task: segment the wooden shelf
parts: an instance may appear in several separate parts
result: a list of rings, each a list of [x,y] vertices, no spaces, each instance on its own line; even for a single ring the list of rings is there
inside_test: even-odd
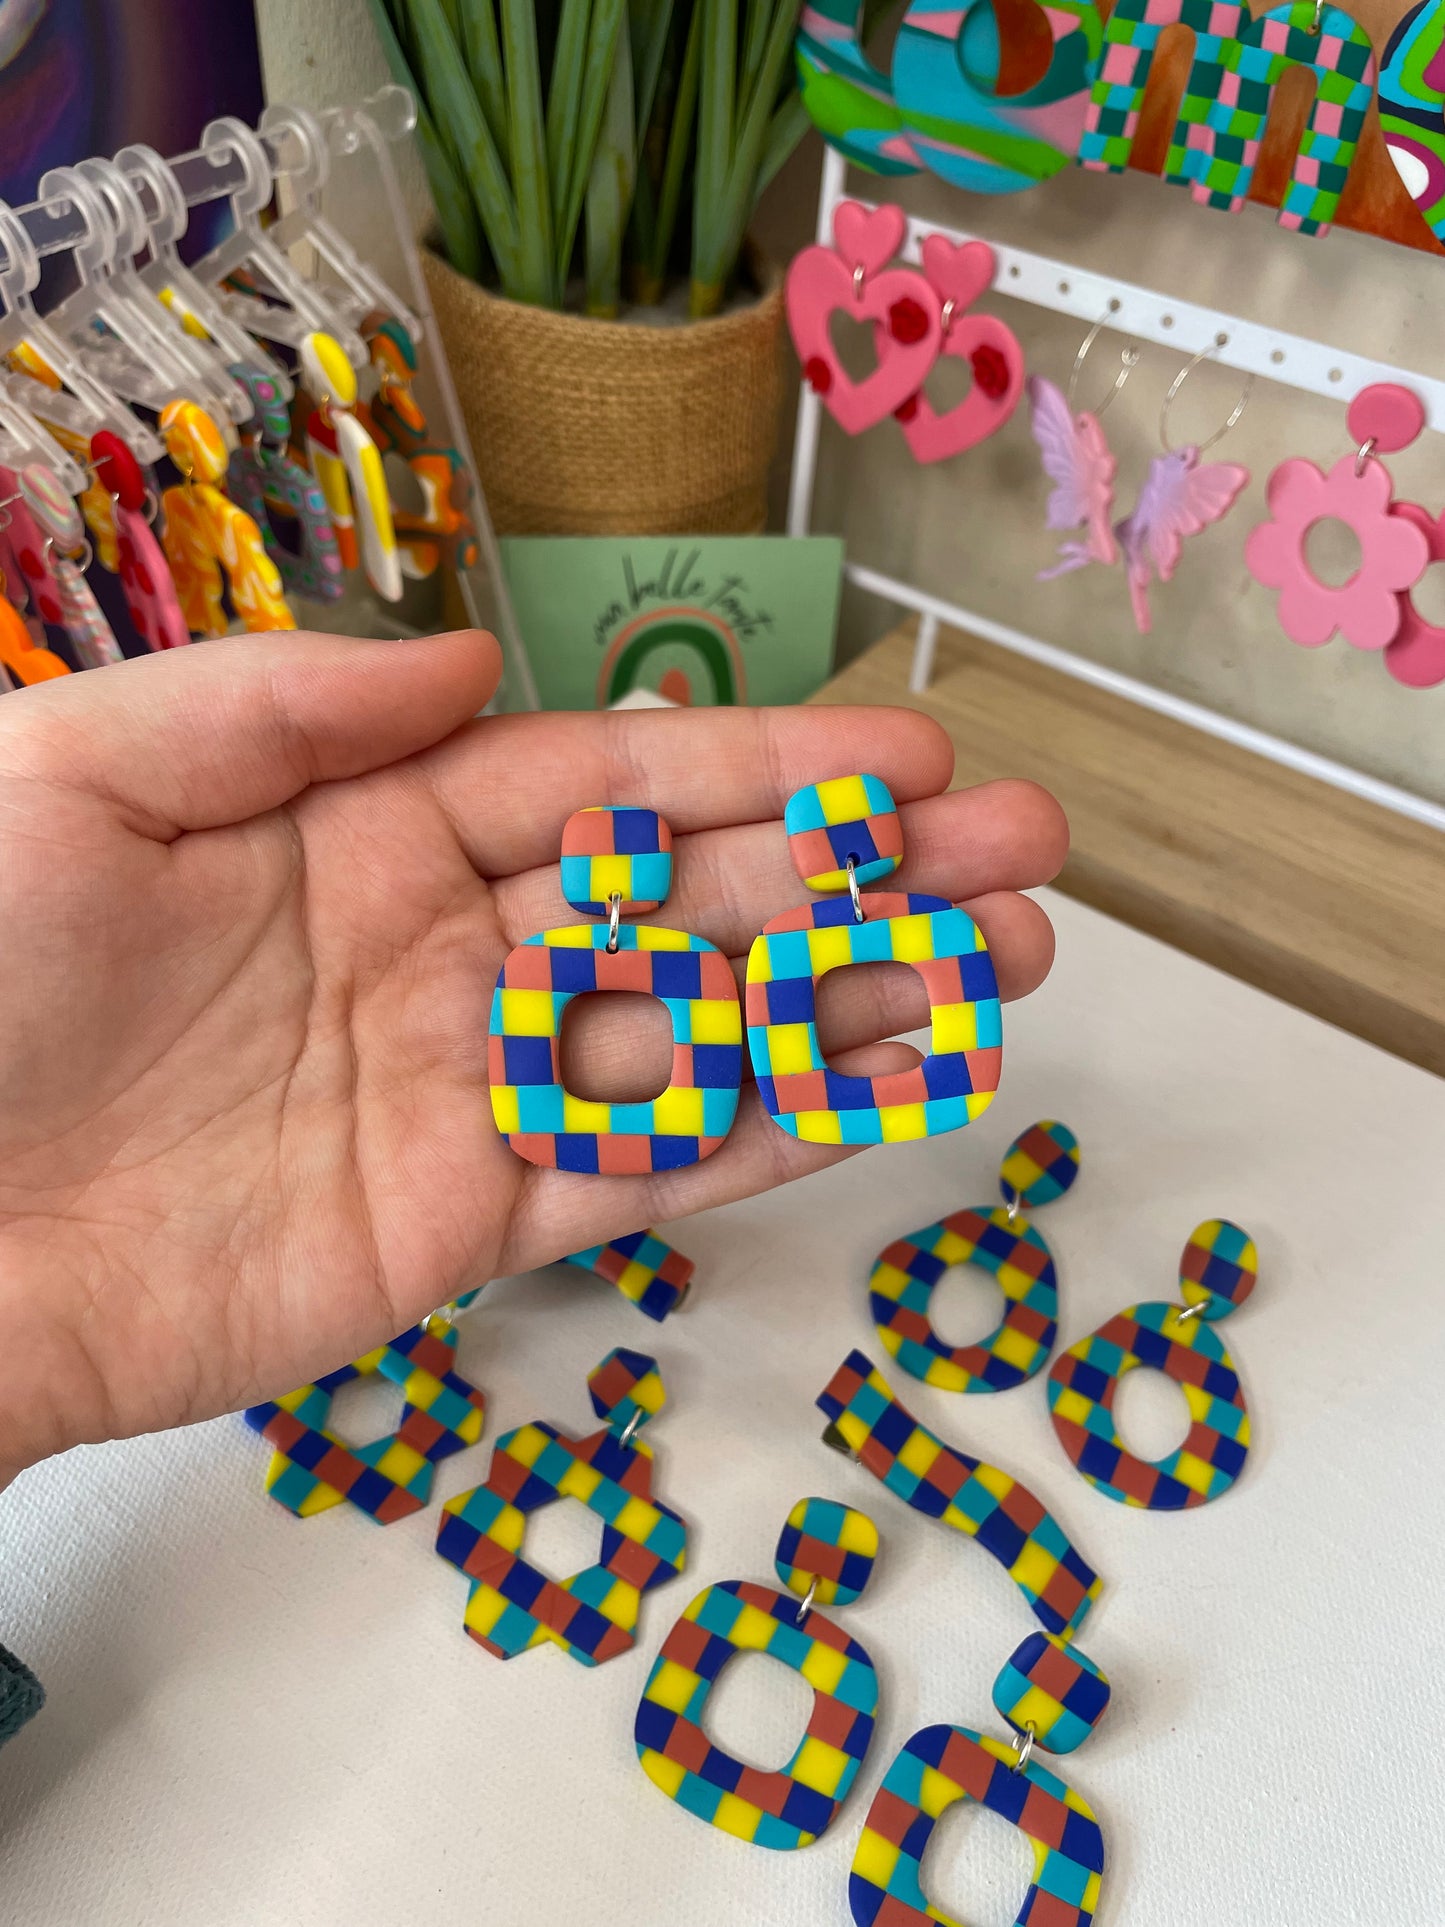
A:
[[[1445,1075],[1445,840],[1439,833],[957,631],[940,633],[933,685],[921,698],[907,692],[914,625],[901,625],[841,672],[812,700],[906,705],[930,714],[946,728],[957,750],[956,787],[1004,776],[1028,776],[1058,795],[1070,818],[1073,849],[1058,886],[1068,894],[1396,1054]],[[1341,1091],[1341,1130],[1348,1127],[1350,1093]]]

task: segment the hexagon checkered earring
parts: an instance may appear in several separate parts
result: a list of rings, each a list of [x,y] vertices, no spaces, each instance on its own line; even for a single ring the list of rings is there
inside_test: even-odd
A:
[[[446,1502],[435,1550],[472,1581],[463,1621],[468,1634],[494,1656],[506,1660],[539,1645],[554,1643],[583,1665],[596,1666],[633,1646],[642,1593],[672,1578],[684,1568],[687,1528],[681,1517],[652,1496],[652,1448],[634,1435],[665,1403],[665,1391],[655,1358],[620,1348],[609,1353],[588,1377],[590,1400],[604,1427],[582,1439],[571,1439],[546,1422],[535,1421],[504,1435],[495,1446],[486,1482]],[[564,1497],[577,1499],[601,1521],[601,1544],[596,1564],[557,1582],[522,1557],[527,1517]]]
[[[1182,1303],[1152,1302],[1130,1306],[1057,1358],[1048,1378],[1048,1398],[1055,1431],[1076,1468],[1094,1488],[1123,1504],[1157,1510],[1191,1509],[1222,1496],[1241,1475],[1250,1444],[1250,1420],[1234,1361],[1213,1327],[1249,1298],[1257,1279],[1258,1257],[1254,1241],[1236,1225],[1216,1218],[1197,1226],[1183,1250],[1179,1274]],[[1114,1421],[1113,1408],[1120,1377],[1142,1365],[1158,1370],[1178,1383],[1189,1409],[1190,1427],[1183,1445],[1159,1461],[1147,1461],[1127,1450]]]
[[[742,1027],[736,985],[727,959],[706,939],[673,929],[621,922],[623,917],[657,910],[670,891],[673,863],[671,829],[655,811],[596,807],[575,813],[562,830],[562,892],[573,908],[607,922],[543,931],[511,951],[499,976],[490,1020],[489,1075],[494,1120],[513,1151],[534,1164],[571,1171],[631,1175],[692,1165],[718,1149],[734,1121],[740,1092]],[[671,1081],[659,1097],[645,1102],[592,1102],[571,1094],[561,1080],[560,1042],[563,1014],[576,995],[608,990],[650,993],[665,1005],[672,1023],[674,1045]]]
[[[760,1095],[775,1123],[804,1142],[866,1145],[931,1136],[963,1127],[987,1110],[999,1083],[1002,1052],[1001,1015],[995,972],[983,935],[965,911],[933,896],[882,891],[864,895],[859,886],[888,877],[903,861],[903,829],[892,794],[876,775],[858,774],[810,785],[789,798],[783,821],[795,865],[807,886],[828,898],[773,917],[752,945],[747,970],[746,1010],[749,1048]],[[869,1078],[830,1069],[819,1044],[816,1021],[816,986],[827,971],[847,965],[890,961],[909,963],[924,981],[931,1007],[931,1049],[914,1069]]]
[[[1045,1366],[1057,1335],[1058,1299],[1056,1271],[1049,1249],[1026,1213],[1061,1196],[1071,1187],[1079,1171],[1080,1147],[1071,1130],[1054,1120],[1036,1122],[1010,1145],[999,1174],[1005,1206],[966,1208],[889,1245],[875,1263],[870,1281],[870,1308],[883,1344],[908,1373],[940,1388],[969,1393],[992,1393],[1024,1383]],[[994,1330],[975,1344],[951,1347],[938,1334],[929,1315],[933,1293],[948,1267],[971,1265],[992,1274],[1004,1296],[1004,1317]]]
[[[808,1497],[792,1507],[778,1544],[774,1566],[788,1593],[749,1581],[728,1581],[710,1586],[693,1600],[666,1639],[645,1686],[634,1725],[638,1758],[649,1779],[678,1804],[715,1827],[758,1846],[789,1851],[809,1844],[828,1829],[846,1797],[870,1746],[878,1700],[878,1674],[867,1651],[813,1605],[816,1599],[841,1606],[858,1598],[870,1577],[878,1549],[878,1529],[867,1516],[837,1502]],[[814,1704],[805,1733],[787,1764],[773,1772],[747,1766],[712,1741],[702,1725],[703,1710],[725,1664],[739,1652],[764,1652],[800,1674],[814,1689]]]

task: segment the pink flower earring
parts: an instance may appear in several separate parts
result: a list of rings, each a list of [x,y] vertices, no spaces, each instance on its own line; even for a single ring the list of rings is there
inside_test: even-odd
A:
[[[1024,353],[1013,331],[995,316],[966,314],[972,303],[993,284],[996,255],[985,242],[973,241],[956,246],[942,235],[929,235],[922,244],[923,276],[942,301],[940,355],[968,360],[973,370],[973,387],[960,403],[940,416],[921,389],[895,412],[911,451],[920,463],[936,462],[966,451],[1001,429],[1016,409],[1024,387]]]
[[[927,279],[915,269],[884,266],[898,251],[907,228],[903,210],[888,203],[869,212],[857,203],[844,201],[834,210],[834,246],[813,245],[801,251],[790,264],[784,289],[788,323],[805,378],[843,430],[853,436],[885,420],[917,394],[938,354],[942,337],[942,303]],[[840,312],[859,322],[872,323],[879,364],[864,380],[855,383],[843,369],[830,334],[831,317]]]
[[[1152,626],[1149,592],[1152,571],[1162,583],[1171,580],[1180,559],[1184,539],[1202,532],[1226,514],[1251,478],[1247,466],[1227,463],[1203,464],[1200,458],[1237,424],[1247,406],[1255,377],[1249,375],[1233,409],[1220,428],[1202,444],[1171,448],[1168,436],[1168,411],[1189,376],[1220,345],[1214,342],[1191,358],[1173,379],[1160,409],[1159,432],[1163,452],[1152,459],[1132,514],[1114,526],[1123,553],[1135,623],[1140,634],[1148,634]]]
[[[1416,438],[1424,424],[1424,407],[1411,392],[1394,384],[1375,384],[1361,391],[1350,405],[1346,426],[1358,449],[1340,458],[1327,475],[1305,458],[1289,458],[1273,471],[1266,486],[1270,518],[1251,531],[1245,547],[1246,567],[1258,583],[1279,591],[1278,618],[1286,634],[1300,646],[1319,647],[1339,632],[1357,649],[1381,650],[1401,639],[1404,650],[1389,667],[1401,682],[1425,673],[1430,681],[1445,679],[1445,667],[1409,602],[1408,593],[1427,568],[1438,539],[1427,532],[1430,517],[1413,505],[1393,503],[1391,474],[1374,455],[1400,451]],[[1312,572],[1304,548],[1309,529],[1321,520],[1340,520],[1357,536],[1362,558],[1357,572],[1341,586],[1326,585]]]
[[[1037,580],[1050,580],[1093,563],[1114,564],[1118,554],[1111,520],[1117,464],[1100,424],[1100,417],[1125,384],[1139,357],[1139,349],[1127,345],[1121,352],[1119,371],[1097,410],[1075,413],[1075,396],[1079,375],[1087,356],[1108,322],[1105,316],[1095,323],[1080,345],[1070,372],[1066,396],[1054,383],[1042,377],[1029,377],[1027,388],[1031,411],[1031,431],[1039,449],[1045,473],[1055,485],[1047,506],[1045,526],[1054,531],[1085,530],[1083,541],[1062,543],[1056,564],[1038,573]]]

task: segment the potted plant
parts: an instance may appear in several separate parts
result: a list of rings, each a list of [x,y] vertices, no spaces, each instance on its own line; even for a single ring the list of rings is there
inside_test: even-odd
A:
[[[427,272],[494,522],[503,533],[747,532],[762,527],[781,396],[781,284],[746,244],[755,203],[808,126],[797,92],[791,48],[801,0],[368,0],[392,72],[418,99],[418,135],[437,207],[441,247],[427,253]]]

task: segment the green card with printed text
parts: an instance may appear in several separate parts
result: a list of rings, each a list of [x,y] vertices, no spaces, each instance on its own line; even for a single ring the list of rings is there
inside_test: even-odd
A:
[[[505,574],[545,708],[603,708],[638,690],[648,690],[688,705],[792,703],[806,698],[827,678],[832,666],[843,562],[842,541],[833,537],[511,537],[501,542]]]

